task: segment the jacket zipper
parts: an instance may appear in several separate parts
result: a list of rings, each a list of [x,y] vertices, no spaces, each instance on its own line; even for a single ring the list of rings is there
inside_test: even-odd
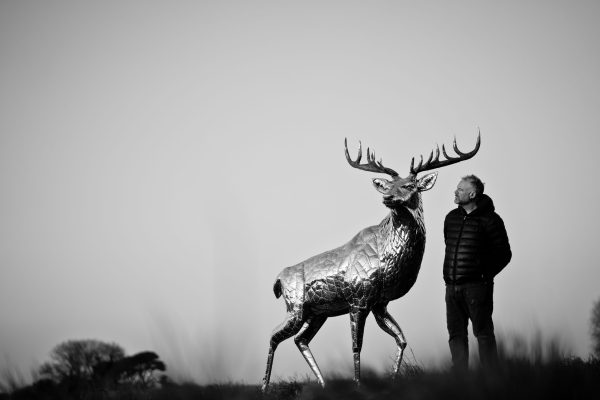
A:
[[[457,261],[457,257],[459,245],[461,240],[464,228],[465,223],[468,216],[466,215],[465,215],[462,222],[457,241],[455,248],[453,263],[453,269],[452,276],[453,284],[456,284],[456,279]]]

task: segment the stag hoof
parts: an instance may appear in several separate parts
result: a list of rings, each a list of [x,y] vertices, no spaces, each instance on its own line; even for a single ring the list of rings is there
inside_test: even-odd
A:
[[[268,383],[264,381],[263,382],[263,383],[261,387],[262,394],[263,393],[267,393],[269,388],[269,383]]]

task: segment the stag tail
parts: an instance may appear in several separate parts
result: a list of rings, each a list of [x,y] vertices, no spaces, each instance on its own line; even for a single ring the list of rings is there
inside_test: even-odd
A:
[[[276,298],[279,298],[282,294],[282,288],[280,279],[277,279],[275,283],[274,282],[273,290]]]

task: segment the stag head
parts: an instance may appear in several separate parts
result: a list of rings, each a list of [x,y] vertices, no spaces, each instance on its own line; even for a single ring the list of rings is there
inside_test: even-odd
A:
[[[464,153],[459,150],[455,138],[453,145],[454,151],[459,155],[456,157],[449,157],[443,144],[442,151],[445,159],[440,160],[440,149],[437,145],[434,156],[434,151],[431,152],[428,160],[424,162],[422,155],[419,163],[416,167],[414,156],[411,162],[410,171],[409,175],[405,178],[400,177],[397,172],[390,168],[383,166],[381,158],[378,162],[374,154],[368,147],[366,152],[367,162],[361,165],[362,153],[362,145],[359,141],[359,148],[356,160],[352,160],[349,154],[347,146],[347,138],[345,141],[345,153],[347,161],[352,167],[363,170],[372,172],[388,174],[392,179],[373,178],[373,186],[383,195],[383,202],[388,208],[396,209],[402,206],[413,209],[418,206],[418,193],[431,189],[435,184],[437,177],[437,172],[429,173],[419,178],[417,176],[419,173],[442,167],[472,158],[478,152],[480,145],[480,134],[479,132],[476,145],[472,151]]]

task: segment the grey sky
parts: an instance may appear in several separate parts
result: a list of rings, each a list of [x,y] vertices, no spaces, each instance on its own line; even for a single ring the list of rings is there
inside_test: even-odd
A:
[[[471,172],[480,175],[506,224],[513,249],[513,261],[496,281],[495,321],[499,332],[559,336],[576,354],[585,357],[589,351],[588,321],[592,302],[600,296],[596,242],[599,217],[596,179],[600,94],[600,3],[593,1],[416,2],[404,1],[281,2],[275,1],[147,2],[5,1],[0,4],[0,350],[5,361],[27,369],[46,359],[50,349],[62,340],[87,337],[119,342],[128,352],[155,349],[173,370],[201,381],[227,378],[257,383],[262,376],[270,330],[284,318],[284,304],[272,295],[272,281],[282,268],[348,241],[359,229],[378,223],[387,213],[371,183],[372,174],[349,168],[342,153],[345,136],[354,150],[360,140],[399,173],[407,173],[412,158],[456,137],[464,149],[473,145],[480,125],[483,148],[473,160],[440,170],[435,188],[423,195],[428,239],[421,273],[413,290],[389,308],[404,330],[416,358],[430,366],[448,359],[441,266],[443,257],[442,222],[452,206],[452,193],[460,177]],[[311,347],[324,372],[350,371],[351,359],[348,317],[328,320]],[[363,354],[365,363],[389,369],[395,343],[368,319]],[[309,371],[291,340],[279,346],[273,376],[303,375]]]

